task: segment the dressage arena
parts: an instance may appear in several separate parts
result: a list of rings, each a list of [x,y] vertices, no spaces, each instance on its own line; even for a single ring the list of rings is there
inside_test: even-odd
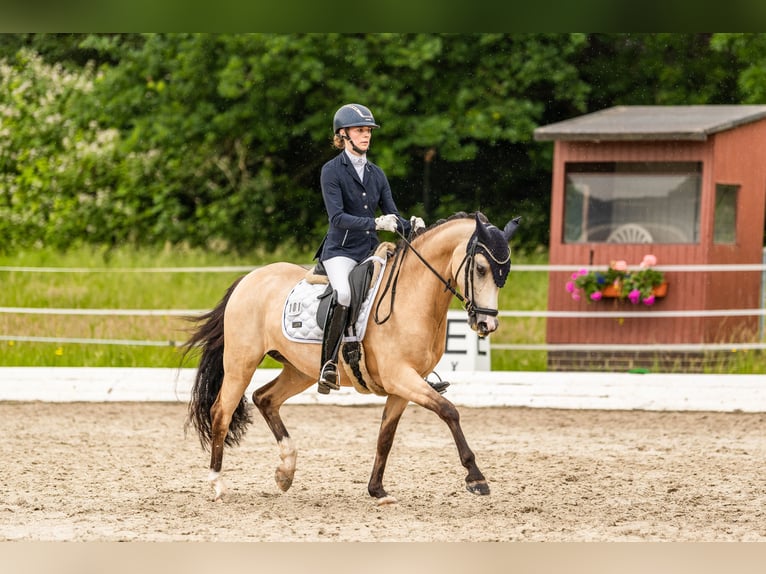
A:
[[[380,405],[285,404],[282,414],[298,449],[296,480],[288,493],[280,493],[272,477],[280,457],[272,435],[257,412],[242,445],[226,452],[223,469],[231,491],[224,503],[214,503],[206,479],[209,458],[192,431],[185,435],[186,404],[182,401],[129,401],[117,400],[68,401],[6,400],[0,403],[0,427],[4,479],[0,485],[0,541],[429,541],[766,541],[765,412],[503,407],[460,407],[462,427],[493,492],[488,496],[474,496],[464,489],[464,473],[447,427],[434,414],[411,404],[401,421],[384,479],[388,491],[400,501],[394,505],[378,507],[366,492],[381,412]],[[462,396],[455,383],[446,395]]]

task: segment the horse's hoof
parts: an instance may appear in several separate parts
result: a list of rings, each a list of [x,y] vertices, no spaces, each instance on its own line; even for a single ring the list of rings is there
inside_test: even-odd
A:
[[[291,486],[293,482],[293,477],[288,475],[278,468],[275,473],[275,480],[279,488],[282,492],[286,492]]]
[[[224,497],[227,493],[227,489],[222,482],[218,482],[213,485],[214,495],[213,502],[222,502]]]
[[[470,492],[474,494],[481,495],[490,495],[490,490],[488,484],[484,479],[479,481],[466,482],[466,489]]]
[[[398,504],[398,500],[394,497],[390,495],[386,495],[382,497],[377,499],[376,498],[377,506],[383,506]]]
[[[279,488],[282,492],[286,492],[292,486],[293,478],[286,475],[277,471],[275,474],[275,480]]]
[[[226,485],[223,479],[218,472],[211,471],[208,480],[213,490],[214,494],[213,502],[218,502],[222,501],[228,490]]]

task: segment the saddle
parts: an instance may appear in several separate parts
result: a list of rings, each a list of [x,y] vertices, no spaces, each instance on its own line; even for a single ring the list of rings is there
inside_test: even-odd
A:
[[[351,300],[349,306],[348,324],[353,327],[358,320],[362,304],[371,286],[374,272],[374,260],[367,259],[356,266],[349,275],[349,281],[351,293]],[[327,280],[327,286],[323,293],[318,297],[320,301],[317,309],[316,318],[317,323],[321,326],[325,325],[328,315],[337,302],[335,292]],[[326,278],[326,272],[320,262],[309,272],[313,278],[324,276]],[[310,283],[308,273],[306,279]]]
[[[307,271],[306,275],[293,289],[286,300],[283,315],[283,334],[289,339],[297,342],[322,343],[322,330],[329,312],[336,303],[333,290],[321,263]],[[395,247],[392,243],[385,242],[380,244],[373,255],[363,261],[353,269],[349,277],[351,289],[351,299],[348,322],[352,335],[346,335],[343,341],[363,339],[370,310],[388,257]]]

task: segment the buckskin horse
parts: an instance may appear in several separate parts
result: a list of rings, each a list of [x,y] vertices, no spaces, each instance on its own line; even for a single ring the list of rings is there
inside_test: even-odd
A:
[[[462,301],[471,328],[482,338],[498,329],[498,294],[511,268],[509,242],[518,225],[520,217],[508,222],[501,231],[478,212],[471,215],[461,212],[432,225],[410,240],[402,236],[391,256],[395,264],[387,265],[381,277],[388,287],[376,295],[375,305],[388,310],[387,319],[370,321],[363,339],[362,370],[368,391],[386,397],[368,492],[380,505],[397,501],[385,491],[382,477],[400,418],[411,401],[437,414],[448,425],[457,447],[461,464],[467,471],[465,481],[468,492],[486,496],[490,490],[461,429],[458,409],[425,380],[445,352],[448,309],[453,295]],[[227,493],[222,474],[224,446],[238,445],[251,419],[251,409],[244,394],[258,365],[268,354],[284,366],[276,378],[254,391],[252,400],[276,439],[281,460],[275,472],[276,483],[283,492],[290,488],[295,473],[297,451],[279,413],[283,402],[316,384],[320,363],[320,346],[291,341],[282,332],[283,304],[291,290],[307,273],[305,267],[280,261],[256,269],[234,282],[214,309],[197,317],[185,350],[201,353],[191,394],[187,424],[194,426],[203,447],[210,447],[211,460],[208,479],[214,491],[214,500],[219,500]],[[338,367],[342,385],[359,387],[345,364]],[[344,347],[340,364],[349,361]]]

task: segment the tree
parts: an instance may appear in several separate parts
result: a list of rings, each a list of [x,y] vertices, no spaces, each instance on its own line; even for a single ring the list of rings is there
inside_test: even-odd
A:
[[[496,218],[507,220],[529,195],[513,190],[517,182],[528,184],[528,169],[540,159],[523,148],[546,108],[539,96],[562,98],[571,108],[583,109],[586,87],[568,62],[585,38],[578,35],[297,34],[205,35],[201,34],[148,35],[142,45],[132,45],[119,57],[119,65],[105,68],[98,90],[103,103],[98,121],[116,121],[131,151],[163,149],[163,162],[141,184],[151,189],[149,196],[161,212],[152,213],[173,242],[184,239],[201,244],[214,237],[247,249],[258,243],[272,247],[288,239],[305,246],[317,243],[325,226],[318,184],[320,166],[335,153],[329,146],[332,114],[341,104],[355,100],[370,106],[383,127],[375,136],[371,157],[389,173],[401,210],[423,212],[430,218],[463,210],[483,209]],[[547,211],[548,190],[540,204]],[[487,158],[495,162],[488,171]]]
[[[766,100],[766,35],[750,33],[721,33],[712,35],[711,48],[719,57],[730,61],[732,68],[738,72],[736,77],[737,95],[741,94],[738,103],[761,104]]]
[[[515,240],[531,247],[548,243],[552,145],[533,141],[534,127],[617,104],[731,103],[762,100],[764,41],[760,35],[719,34],[171,34],[13,34],[0,37],[0,57],[6,89],[0,94],[0,133],[10,133],[0,145],[0,229],[11,238],[2,248],[37,242],[65,245],[72,241],[155,243],[168,241],[243,250],[289,244],[308,249],[318,244],[327,226],[319,188],[320,167],[337,152],[330,147],[332,115],[342,103],[359,102],[371,107],[381,128],[374,136],[370,158],[387,171],[400,210],[432,220],[459,211],[483,210],[496,223],[521,214],[526,225]],[[49,77],[54,73],[69,79],[59,85]],[[18,86],[25,86],[26,96],[18,99]]]
[[[711,35],[702,33],[630,33],[626,34],[589,34],[587,47],[579,55],[577,66],[590,88],[589,109],[596,110],[615,105],[660,105],[727,104],[741,103],[741,96],[737,88],[738,65],[730,55],[710,49]]]

